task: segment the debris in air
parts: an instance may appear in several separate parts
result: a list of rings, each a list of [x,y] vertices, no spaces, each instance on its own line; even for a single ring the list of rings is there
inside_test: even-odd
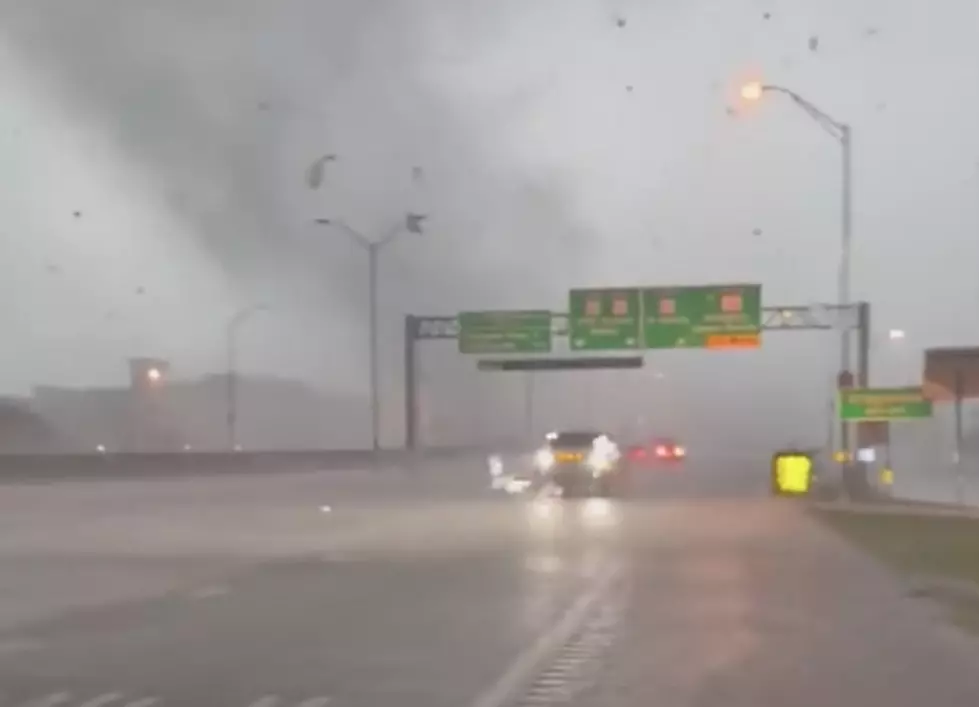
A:
[[[754,236],[761,236],[763,232],[762,229],[758,228],[754,228],[752,232]]]
[[[771,13],[769,12],[765,12],[763,15],[763,19],[768,20],[771,18]]]
[[[420,182],[424,181],[424,170],[419,166],[413,166],[412,169],[412,180],[415,182]]]
[[[617,19],[616,17],[616,23],[617,27],[621,28],[625,27],[627,22],[626,18],[622,17],[618,17]]]
[[[879,34],[879,29],[875,27],[868,27],[865,31],[865,36],[871,37]]]
[[[725,109],[726,114],[731,117],[735,117],[737,116],[737,112],[735,108],[731,106],[727,106]]]
[[[312,189],[318,189],[322,184],[324,178],[325,166],[329,163],[337,160],[337,154],[325,154],[311,164],[307,172],[306,179],[308,187]]]
[[[82,214],[82,212],[77,210],[73,212],[73,216],[76,218],[80,218]]]
[[[145,294],[145,288],[142,286],[138,286],[135,291],[137,295],[141,295]]]
[[[634,88],[632,85],[627,85],[626,87],[626,91],[628,92],[632,92]]]
[[[817,52],[819,45],[819,36],[814,35],[809,38],[808,43],[808,47],[810,51]]]

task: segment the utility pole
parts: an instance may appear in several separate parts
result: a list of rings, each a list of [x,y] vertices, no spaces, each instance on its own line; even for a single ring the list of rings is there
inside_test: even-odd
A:
[[[322,226],[335,227],[347,234],[353,242],[366,251],[368,258],[368,279],[369,297],[368,308],[370,385],[370,403],[372,451],[380,451],[380,437],[379,328],[379,269],[378,265],[380,253],[403,231],[421,235],[423,223],[428,216],[409,212],[404,216],[404,221],[398,224],[380,239],[372,239],[338,219],[326,218],[316,219],[315,223]]]

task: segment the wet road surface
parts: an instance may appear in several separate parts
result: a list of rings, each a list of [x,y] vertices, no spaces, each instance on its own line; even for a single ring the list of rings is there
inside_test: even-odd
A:
[[[910,597],[896,580],[807,516],[798,505],[765,498],[766,470],[715,460],[692,460],[683,471],[646,474],[628,500],[540,501],[491,491],[481,462],[454,462],[375,475],[333,473],[141,482],[105,481],[5,488],[0,501],[0,705],[15,707],[287,707],[361,706],[490,707],[557,704],[720,706],[791,704],[967,705],[979,703],[979,643],[942,623],[931,605]]]

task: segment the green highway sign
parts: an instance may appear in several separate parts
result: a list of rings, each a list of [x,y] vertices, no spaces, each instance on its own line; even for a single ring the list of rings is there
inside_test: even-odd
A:
[[[616,289],[571,289],[569,303],[568,328],[570,350],[600,350],[637,349],[641,347],[641,301],[639,290],[635,288],[620,288]]]
[[[838,412],[840,420],[861,421],[891,421],[930,418],[932,414],[932,401],[926,398],[921,387],[904,387],[898,388],[843,389],[839,390]]]
[[[552,347],[551,316],[550,311],[532,310],[463,312],[458,315],[459,330],[458,339],[459,351],[464,354],[525,353],[549,353]]]
[[[761,286],[757,284],[733,284],[704,286],[643,288],[642,293],[644,347],[652,349],[689,348],[727,349],[759,347],[762,327]]]

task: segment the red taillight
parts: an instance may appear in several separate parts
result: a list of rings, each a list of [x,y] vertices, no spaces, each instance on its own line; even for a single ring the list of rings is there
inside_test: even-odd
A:
[[[629,454],[630,458],[635,460],[644,459],[646,456],[646,450],[641,447],[635,447],[629,450]]]
[[[669,450],[666,446],[660,445],[656,447],[656,455],[659,457],[664,457],[669,456]]]

